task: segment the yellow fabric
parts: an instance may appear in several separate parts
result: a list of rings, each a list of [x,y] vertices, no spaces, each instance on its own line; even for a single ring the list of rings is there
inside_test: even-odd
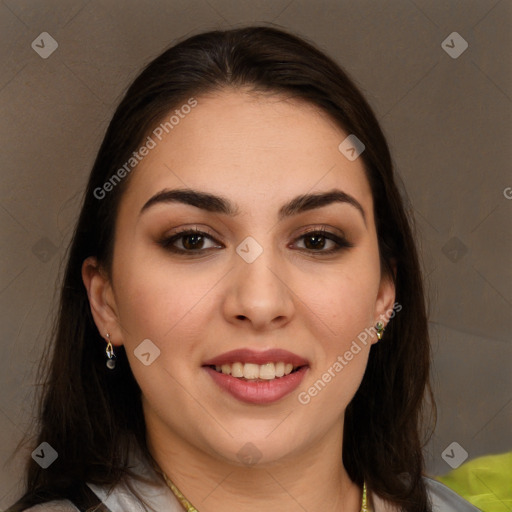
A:
[[[465,463],[458,468],[444,475],[435,477],[439,481],[447,486],[484,512],[512,512],[512,451],[504,454],[483,456]]]

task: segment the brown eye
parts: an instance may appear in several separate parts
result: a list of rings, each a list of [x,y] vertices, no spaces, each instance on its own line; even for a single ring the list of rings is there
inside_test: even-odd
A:
[[[202,246],[204,245],[205,239],[203,235],[197,234],[192,234],[184,235],[181,237],[182,241],[181,244],[185,249],[190,250],[194,250],[203,248]]]
[[[222,245],[217,245],[213,242],[217,242],[212,236],[199,230],[192,230],[188,229],[177,233],[160,241],[159,244],[166,249],[172,252],[181,254],[190,253],[197,253],[214,248],[222,248]],[[211,245],[208,247],[204,247],[209,241]]]
[[[312,234],[314,235],[309,235],[304,237],[304,245],[305,245],[307,249],[318,250],[318,249],[322,249],[325,247],[327,238],[325,236]]]
[[[331,254],[353,246],[353,245],[344,238],[324,230],[317,230],[315,231],[311,231],[299,237],[297,240],[302,240],[306,251],[321,254]]]

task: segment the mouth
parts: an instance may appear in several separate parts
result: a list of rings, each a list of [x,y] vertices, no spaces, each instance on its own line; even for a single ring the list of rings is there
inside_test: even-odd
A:
[[[255,404],[265,404],[277,401],[294,391],[302,381],[309,368],[309,363],[306,359],[287,351],[276,349],[259,352],[248,349],[242,349],[226,353],[207,361],[202,365],[218,387],[240,401]]]
[[[307,365],[294,366],[292,363],[286,363],[282,361],[270,362],[260,365],[252,363],[247,363],[237,362],[220,365],[206,365],[217,372],[225,375],[229,375],[235,378],[246,381],[270,381],[282,378],[294,373],[307,366]]]

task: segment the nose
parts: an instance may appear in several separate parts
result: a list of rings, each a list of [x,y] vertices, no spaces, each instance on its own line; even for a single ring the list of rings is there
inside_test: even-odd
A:
[[[253,330],[258,331],[271,330],[285,326],[292,318],[295,311],[294,296],[291,285],[284,268],[284,262],[279,262],[279,256],[270,250],[264,250],[253,262],[249,263],[235,254],[235,267],[230,274],[228,288],[223,305],[223,313],[229,322],[241,325],[245,323]]]

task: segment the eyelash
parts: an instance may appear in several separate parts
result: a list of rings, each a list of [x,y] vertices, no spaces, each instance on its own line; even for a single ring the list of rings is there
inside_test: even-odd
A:
[[[340,251],[353,247],[354,245],[344,238],[327,231],[325,228],[315,228],[307,231],[298,237],[296,241],[306,237],[315,235],[333,241],[337,246],[328,250],[298,249],[303,252],[309,252],[316,255],[331,255]],[[213,247],[205,249],[191,250],[179,249],[172,244],[188,235],[199,235],[217,242],[213,235],[197,229],[186,229],[176,233],[169,237],[163,239],[158,242],[163,248],[173,253],[181,255],[199,255],[203,252],[214,248]]]

